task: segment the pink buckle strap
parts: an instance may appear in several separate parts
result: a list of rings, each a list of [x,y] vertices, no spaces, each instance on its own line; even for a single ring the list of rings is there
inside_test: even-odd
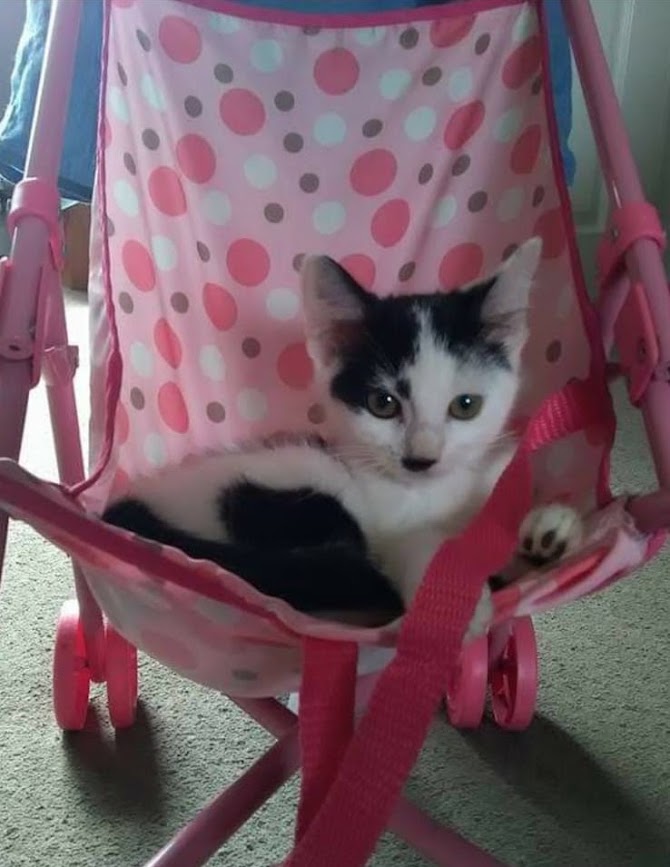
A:
[[[609,227],[598,248],[597,259],[600,289],[606,289],[617,272],[622,266],[625,255],[633,244],[642,238],[651,239],[663,250],[666,243],[666,237],[656,209],[645,201],[623,204],[611,214]]]

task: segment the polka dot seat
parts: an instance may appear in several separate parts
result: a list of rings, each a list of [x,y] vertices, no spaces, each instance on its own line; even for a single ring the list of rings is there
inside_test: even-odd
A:
[[[113,1],[107,5],[107,35],[90,288],[92,324],[92,481],[79,499],[93,513],[137,475],[154,472],[203,451],[279,430],[328,432],[328,418],[312,387],[313,370],[303,342],[298,272],[304,254],[324,252],[341,261],[366,287],[380,294],[452,288],[494,272],[516,246],[535,233],[543,236],[544,252],[533,300],[522,412],[532,412],[542,397],[592,373],[596,362],[589,337],[591,310],[581,282],[550,104],[543,40],[533,4],[501,1],[464,15],[457,2],[382,17],[340,20],[319,27],[212,0]],[[192,568],[222,589],[216,598],[166,581],[163,569],[148,572],[97,554],[91,545],[42,526],[60,545],[75,547],[106,616],[135,644],[190,677],[233,694],[263,695],[296,688],[300,674],[300,634],[347,635],[371,646],[360,665],[378,667],[392,650],[394,630],[349,631],[315,622],[255,593],[239,580],[203,563]],[[538,497],[561,497],[591,504],[604,477],[601,470],[611,430],[603,419],[542,452],[535,469]]]

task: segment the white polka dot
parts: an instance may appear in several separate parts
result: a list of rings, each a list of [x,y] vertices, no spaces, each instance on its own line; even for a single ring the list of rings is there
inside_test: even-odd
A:
[[[344,226],[346,219],[346,212],[344,207],[340,202],[332,201],[322,203],[315,208],[313,214],[313,222],[315,230],[323,235],[331,235],[336,233]]]
[[[448,87],[448,91],[450,99],[455,102],[461,101],[468,97],[471,93],[473,88],[473,81],[471,69],[465,66],[454,71],[449,78]]]
[[[518,218],[522,208],[524,200],[524,191],[522,187],[515,187],[509,189],[503,193],[498,203],[496,212],[500,221],[504,222],[508,222]]]
[[[276,165],[270,157],[260,154],[256,154],[247,158],[244,163],[243,170],[246,178],[250,185],[257,189],[263,190],[268,188],[274,184],[277,178],[277,170]]]
[[[358,28],[354,30],[354,37],[359,44],[365,46],[372,46],[378,44],[384,37],[386,33],[386,27],[380,26],[375,27],[368,27]]]
[[[112,110],[118,119],[125,123],[129,123],[130,117],[128,106],[122,91],[116,86],[112,86],[109,93],[109,102]]]
[[[518,16],[513,27],[512,34],[512,39],[514,43],[519,43],[523,42],[537,32],[537,21],[536,14],[528,4],[522,10]]]
[[[200,368],[204,375],[215,382],[220,382],[224,380],[226,371],[225,362],[221,352],[215,345],[206,345],[201,348],[199,355],[199,362]]]
[[[520,131],[524,117],[524,111],[522,107],[514,107],[502,115],[497,121],[494,127],[493,136],[497,141],[505,143],[512,141]]]
[[[177,248],[170,238],[162,235],[154,235],[151,239],[151,244],[153,256],[157,267],[162,271],[170,271],[174,269],[177,263]]]
[[[141,91],[145,99],[150,106],[158,111],[164,111],[166,107],[166,101],[163,93],[156,83],[154,79],[149,73],[145,73],[142,78],[141,85]]]
[[[447,195],[440,199],[437,203],[434,210],[432,220],[432,226],[436,228],[444,227],[453,220],[457,211],[457,199],[452,195]]]
[[[313,132],[315,140],[323,146],[331,147],[341,143],[345,139],[347,130],[346,123],[338,113],[330,112],[321,115],[317,118],[314,124]]]
[[[125,179],[120,179],[115,182],[114,187],[114,197],[117,204],[124,213],[129,216],[136,216],[139,212],[139,200],[136,191],[130,182]]]
[[[239,392],[237,399],[237,407],[240,414],[246,421],[260,421],[267,414],[267,399],[263,393],[256,389],[244,389]]]
[[[228,35],[238,32],[241,26],[240,21],[235,17],[223,14],[215,13],[211,13],[209,17],[209,24],[210,28],[220,33]]]
[[[393,69],[386,72],[381,76],[379,84],[380,91],[383,97],[388,100],[395,100],[402,96],[408,89],[411,83],[412,79],[411,73],[404,69]]]
[[[297,314],[300,308],[300,301],[297,293],[290,289],[286,288],[275,288],[268,293],[266,304],[268,312],[272,318],[282,321],[287,321],[293,319]]]
[[[142,377],[147,378],[152,376],[154,368],[154,363],[152,353],[145,344],[139,341],[135,341],[130,348],[130,357],[131,365],[137,374]]]
[[[252,65],[260,72],[267,73],[272,73],[279,69],[283,61],[283,51],[281,46],[276,40],[270,39],[264,39],[256,42],[252,47],[250,56]]]
[[[167,461],[167,449],[163,439],[158,433],[151,433],[146,436],[144,443],[144,453],[147,460],[153,467],[161,467],[165,465]]]
[[[227,195],[217,190],[210,190],[204,195],[202,204],[205,217],[211,223],[216,226],[225,226],[230,220],[232,211],[230,199]]]
[[[429,137],[435,128],[436,122],[436,113],[432,108],[424,106],[415,109],[408,115],[405,121],[404,128],[407,135],[412,141],[421,141]]]

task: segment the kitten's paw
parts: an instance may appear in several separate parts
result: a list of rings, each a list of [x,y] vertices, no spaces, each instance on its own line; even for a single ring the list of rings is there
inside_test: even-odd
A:
[[[486,633],[493,615],[493,605],[491,591],[487,585],[485,585],[465,634],[464,641],[467,642]]]
[[[553,504],[538,507],[529,512],[520,527],[518,555],[533,566],[540,567],[555,562],[578,547],[583,537],[583,524],[581,516],[571,507],[560,504]]]

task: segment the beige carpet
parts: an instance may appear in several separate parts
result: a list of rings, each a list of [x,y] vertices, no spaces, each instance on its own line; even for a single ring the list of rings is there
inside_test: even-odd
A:
[[[418,803],[515,867],[662,867],[670,866],[670,638],[669,557],[663,554],[638,578],[624,582],[605,594],[541,618],[537,624],[541,646],[542,683],[538,716],[528,733],[506,734],[487,724],[475,734],[459,735],[438,719],[407,789]],[[0,867],[140,867],[200,806],[237,776],[270,741],[226,699],[183,680],[148,659],[141,663],[142,705],[137,727],[115,736],[106,722],[103,697],[97,690],[87,732],[63,738],[53,722],[50,705],[50,668],[54,622],[61,602],[71,594],[71,577],[65,558],[23,525],[12,528],[0,604]],[[210,862],[228,867],[265,867],[283,855],[291,839],[295,794],[295,785],[283,792]],[[635,414],[624,410],[615,462],[618,486],[637,490],[651,483],[646,446]],[[25,464],[46,476],[55,474],[43,393],[38,391],[32,404],[24,452]],[[373,862],[376,867],[410,867],[426,863],[391,838],[383,841]],[[86,307],[80,298],[70,297],[69,314],[73,339],[83,341],[86,333]],[[84,375],[77,386],[85,399]]]

